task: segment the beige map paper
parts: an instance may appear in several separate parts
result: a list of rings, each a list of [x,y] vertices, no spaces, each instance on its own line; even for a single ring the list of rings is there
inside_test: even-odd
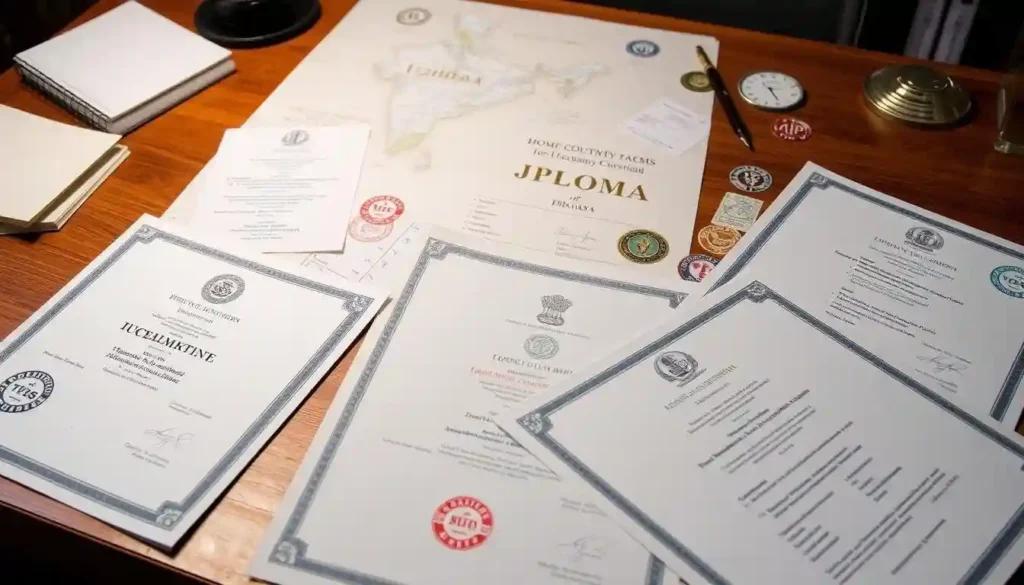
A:
[[[491,239],[599,264],[628,265],[651,274],[677,278],[675,266],[689,250],[707,147],[706,136],[677,156],[626,130],[625,123],[658,99],[668,99],[709,120],[713,104],[712,94],[688,92],[679,82],[680,75],[696,67],[695,46],[700,43],[715,58],[718,46],[716,39],[473,2],[378,0],[360,2],[261,106],[246,125],[328,124],[356,120],[372,124],[371,138],[352,215],[338,218],[338,228],[350,230],[344,254],[301,257],[302,262],[354,279],[413,221],[431,222]],[[651,230],[669,242],[667,256],[627,259],[619,250],[619,239],[630,230]],[[168,217],[187,222],[191,205],[190,188],[169,211]]]

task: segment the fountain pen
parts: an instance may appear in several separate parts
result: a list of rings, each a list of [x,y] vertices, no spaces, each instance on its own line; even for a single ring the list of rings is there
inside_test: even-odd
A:
[[[698,45],[696,49],[698,58],[720,104],[726,115],[733,130],[740,140],[752,151],[754,150],[750,133],[740,116],[722,78],[702,47]]]

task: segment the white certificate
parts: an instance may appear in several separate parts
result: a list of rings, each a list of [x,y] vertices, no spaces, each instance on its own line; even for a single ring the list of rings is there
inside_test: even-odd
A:
[[[552,583],[657,584],[674,578],[588,499],[581,498],[498,428],[492,419],[513,404],[542,391],[634,333],[675,313],[689,284],[678,280],[662,285],[638,284],[616,277],[584,273],[555,257],[498,245],[437,229],[422,236],[397,280],[396,297],[372,326],[300,469],[278,509],[250,570],[255,577],[285,584],[359,583],[363,584]]]
[[[768,286],[753,280],[743,287],[737,281],[688,306],[689,310],[619,349],[551,392],[535,397],[497,420],[521,444],[567,481],[572,478],[625,528],[688,583],[788,585],[976,585],[1005,583],[1024,557],[1024,442],[999,431],[988,418],[957,409],[942,392],[928,389]]]
[[[714,94],[688,91],[679,84],[680,73],[697,67],[695,48],[699,43],[715,60],[719,44],[714,38],[484,3],[446,0],[377,0],[358,2],[248,120],[245,127],[330,124],[351,120],[368,122],[373,130],[351,218],[335,219],[335,229],[349,232],[343,258],[327,260],[330,272],[345,273],[376,259],[380,243],[388,244],[413,222],[432,222],[490,239],[598,264],[630,266],[649,275],[675,279],[677,263],[689,253],[705,160]],[[195,189],[188,188],[166,215],[187,218]],[[631,238],[640,262],[632,262],[619,251]],[[673,111],[644,116],[653,102],[673,105]],[[636,133],[637,117],[644,118],[644,131]]]
[[[173,547],[262,447],[375,314],[386,296],[365,285],[349,284],[340,287],[287,272],[226,252],[152,217],[144,216],[0,345],[0,474],[167,549]]]
[[[203,176],[197,212],[187,222],[198,230],[217,234],[226,242],[237,242],[247,249],[262,252],[341,252],[344,248],[346,232],[338,227],[349,217],[355,196],[370,130],[367,124],[353,123],[339,126],[315,127],[246,128],[227,130],[209,172]]]
[[[1024,247],[1020,246],[890,197],[808,163],[742,240],[700,285],[706,292],[738,276],[745,280],[760,280],[778,290],[815,316],[958,405],[991,416],[1012,430],[1024,408],[1024,392],[1020,392],[1024,366]]]

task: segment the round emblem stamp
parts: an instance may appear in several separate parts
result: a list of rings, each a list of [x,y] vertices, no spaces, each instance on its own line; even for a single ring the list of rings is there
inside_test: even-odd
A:
[[[635,40],[628,43],[626,47],[627,52],[637,57],[648,58],[657,55],[660,51],[660,47],[652,41],[646,40]]]
[[[772,128],[773,134],[778,138],[789,141],[806,141],[812,136],[812,129],[810,125],[803,121],[792,117],[780,117],[774,121]]]
[[[770,188],[772,181],[772,176],[765,170],[759,167],[748,165],[744,165],[735,168],[731,171],[729,177],[732,184],[738,189],[748,192],[763,192]]]
[[[1024,269],[1013,266],[1002,266],[994,269],[990,276],[991,283],[1001,292],[1009,296],[1017,298],[1024,298]]]
[[[360,209],[360,217],[368,223],[376,225],[390,224],[397,220],[404,212],[405,206],[401,199],[388,195],[379,195],[370,198],[363,203]]]
[[[240,276],[229,274],[223,274],[214,277],[207,281],[202,288],[201,295],[203,299],[212,304],[224,304],[235,300],[241,296],[245,288],[244,280]]]
[[[493,529],[493,516],[489,507],[476,498],[469,496],[458,496],[447,500],[435,510],[432,521],[432,530],[437,540],[443,545],[452,550],[465,551],[478,547],[486,541]]]
[[[535,334],[527,338],[524,343],[524,349],[533,359],[548,359],[556,355],[559,350],[558,342],[552,336],[541,334]]]
[[[282,144],[286,146],[297,146],[309,141],[309,133],[300,129],[288,131],[281,139]]]
[[[692,71],[683,75],[680,80],[683,87],[691,91],[698,92],[708,92],[713,89],[707,76],[703,71]]]
[[[640,230],[627,231],[618,241],[618,247],[620,254],[630,261],[643,264],[656,263],[667,256],[669,248],[667,240],[659,234],[650,230]]]
[[[708,274],[712,271],[714,267],[718,264],[719,260],[711,256],[700,254],[694,254],[686,257],[681,260],[678,266],[678,272],[681,278],[688,281],[699,282]]]
[[[396,16],[396,20],[399,24],[406,25],[421,25],[428,21],[431,17],[429,10],[422,8],[410,8],[400,11]]]
[[[934,252],[942,248],[944,244],[944,239],[940,233],[932,229],[925,227],[915,227],[908,230],[905,235],[907,242],[911,245],[919,249],[929,252]]]
[[[20,413],[32,410],[44,403],[51,396],[54,386],[54,379],[48,374],[41,371],[25,371],[11,376],[0,382],[0,413]]]
[[[698,242],[701,247],[712,254],[721,255],[725,254],[739,241],[741,234],[733,227],[713,225],[714,224],[703,227],[698,234]]]
[[[356,217],[350,222],[348,230],[348,235],[357,241],[370,243],[380,241],[388,237],[393,232],[393,223],[385,223],[377,224],[368,222],[360,217]]]
[[[670,382],[676,382],[681,384],[693,380],[698,374],[698,363],[692,356],[684,352],[678,351],[667,351],[658,356],[654,364],[655,370],[662,378]]]

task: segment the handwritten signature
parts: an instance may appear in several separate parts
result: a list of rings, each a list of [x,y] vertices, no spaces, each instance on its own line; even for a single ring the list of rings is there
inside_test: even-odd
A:
[[[582,245],[591,242],[595,242],[598,240],[591,236],[589,231],[583,234],[576,234],[569,232],[565,227],[559,227],[556,231],[556,236],[565,236],[572,239],[573,243]]]
[[[948,372],[954,372],[958,374],[962,374],[967,369],[969,364],[963,363],[953,357],[942,355],[938,355],[932,356],[927,355],[923,356],[918,356],[917,360],[925,363],[931,365],[933,372],[937,374]]]
[[[178,432],[177,428],[173,427],[161,430],[153,429],[145,431],[145,435],[153,438],[155,446],[158,449],[171,445],[176,448],[188,443],[194,438],[194,434],[190,432]]]
[[[583,536],[570,542],[559,544],[559,547],[570,548],[571,552],[570,557],[573,562],[577,563],[581,561],[585,558],[595,559],[599,560],[604,558],[608,544],[599,538]]]

